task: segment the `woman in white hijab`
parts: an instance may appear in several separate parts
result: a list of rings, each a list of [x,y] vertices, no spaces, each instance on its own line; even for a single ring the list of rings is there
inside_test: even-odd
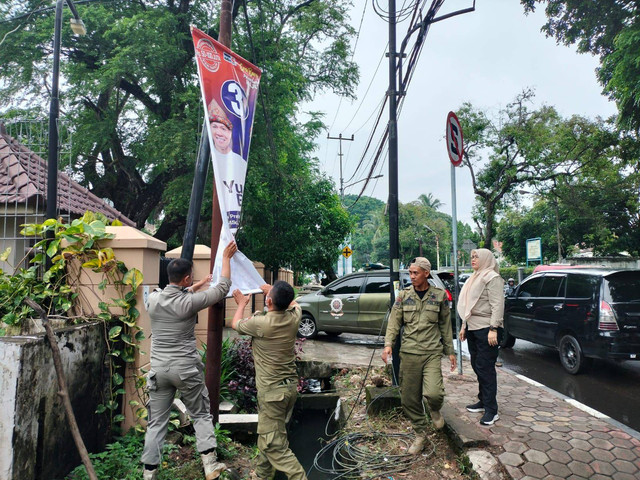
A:
[[[478,378],[479,387],[478,402],[467,406],[467,410],[471,412],[485,412],[480,421],[481,425],[492,425],[499,418],[496,398],[497,390],[497,379],[495,367],[495,363],[498,356],[498,330],[503,328],[504,296],[504,281],[499,274],[499,268],[491,251],[487,249],[477,249],[471,251],[471,265],[474,271],[472,275],[465,283],[459,295],[457,310],[462,320],[462,325],[459,335],[461,341],[467,339],[471,358],[471,365]]]

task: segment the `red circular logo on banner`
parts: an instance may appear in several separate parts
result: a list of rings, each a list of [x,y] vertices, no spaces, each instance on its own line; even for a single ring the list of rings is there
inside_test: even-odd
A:
[[[207,39],[200,39],[197,44],[196,49],[196,54],[201,61],[204,67],[210,72],[214,73],[218,70],[220,65],[221,59],[219,54],[212,43]]]
[[[457,167],[462,163],[464,150],[462,129],[459,120],[453,111],[448,113],[446,125],[446,133],[447,151],[452,164]]]

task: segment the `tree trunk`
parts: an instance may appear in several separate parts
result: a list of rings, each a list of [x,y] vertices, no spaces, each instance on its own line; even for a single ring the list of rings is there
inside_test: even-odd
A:
[[[483,240],[484,244],[484,248],[491,250],[492,246],[492,240],[494,233],[494,226],[495,206],[493,202],[487,201],[485,204],[485,228]]]

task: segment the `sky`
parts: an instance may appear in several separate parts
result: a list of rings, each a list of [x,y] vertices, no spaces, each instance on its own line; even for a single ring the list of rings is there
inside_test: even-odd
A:
[[[466,101],[494,116],[527,87],[535,90],[534,108],[544,104],[553,106],[565,117],[577,114],[592,118],[599,116],[606,118],[616,113],[615,104],[603,96],[595,74],[599,59],[590,55],[576,53],[574,46],[557,45],[555,39],[546,37],[540,30],[546,18],[542,9],[526,17],[519,0],[476,0],[476,10],[431,25],[398,121],[399,157],[399,202],[406,203],[417,200],[420,195],[430,193],[444,204],[440,211],[451,214],[451,167],[444,140],[445,120],[449,111],[454,111]],[[360,180],[362,175],[349,180],[363,151],[373,122],[367,120],[377,108],[388,87],[388,61],[386,57],[379,63],[387,49],[388,24],[373,11],[370,0],[355,0],[350,21],[357,31],[364,11],[364,19],[354,57],[360,68],[360,82],[353,102],[329,93],[319,94],[314,101],[304,106],[303,110],[324,112],[330,136],[354,137],[354,142],[342,141],[344,185]],[[470,173],[466,167],[456,168],[457,219],[473,226],[471,213],[474,201]],[[322,137],[316,152],[322,170],[340,185],[339,142]],[[388,196],[388,164],[387,160],[381,170],[383,177],[370,183],[364,194],[386,201]],[[473,0],[446,0],[438,15],[472,6]],[[397,46],[406,34],[408,20],[398,25]],[[359,194],[363,182],[344,189],[346,194]],[[388,121],[388,110],[382,117]]]

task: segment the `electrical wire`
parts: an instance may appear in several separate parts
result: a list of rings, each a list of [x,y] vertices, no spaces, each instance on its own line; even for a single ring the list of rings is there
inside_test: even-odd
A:
[[[351,55],[350,62],[352,62],[356,52],[363,23],[368,3],[369,2],[365,1],[356,37]],[[340,97],[339,104],[336,110],[336,113],[330,126],[328,130],[329,132],[332,130],[338,116],[343,99],[341,95]]]
[[[438,11],[444,3],[444,0],[433,0],[424,18],[422,12],[426,2],[421,3],[417,1],[413,3],[414,9],[414,15],[409,27],[407,36],[403,42],[396,70],[400,73],[399,90],[401,94],[397,104],[398,116],[402,109],[407,90],[413,76],[416,64],[423,47],[430,25]],[[380,122],[381,115],[388,98],[386,96],[382,107],[360,160],[351,178],[355,176],[360,169],[370,164],[366,179],[359,194],[352,204],[345,208],[350,209],[355,205],[364,193],[377,166],[388,137],[388,123],[384,131],[372,160],[365,163],[365,159],[371,146],[376,131]],[[402,66],[402,56],[408,40],[415,31],[419,32],[410,50],[408,62],[403,77]],[[384,17],[384,11],[376,10],[378,14]],[[404,9],[401,15],[406,15]],[[374,2],[374,9],[378,8]]]
[[[348,124],[342,131],[346,130],[351,124],[362,106],[377,75],[380,66],[385,56],[385,52],[388,46],[388,42],[383,51],[375,71],[364,95],[360,101],[360,104]],[[342,105],[343,97],[340,97],[340,100],[330,127],[328,131],[332,130],[340,111]],[[351,59],[352,60],[355,53],[366,8],[367,2],[365,2],[365,8],[361,17],[361,21],[356,41]],[[410,12],[412,8],[415,8],[413,2],[406,6],[408,0],[405,0],[400,10],[402,12],[406,11]],[[357,173],[360,162],[354,173],[347,181],[352,180]],[[335,172],[336,162],[335,160],[332,171]],[[425,1],[423,0],[414,0],[416,6],[418,5],[418,1]],[[325,160],[327,153],[327,149],[325,149]],[[384,109],[381,108],[379,117]],[[377,128],[378,121],[373,129]],[[373,3],[376,0],[372,0]],[[373,4],[375,9],[375,3]]]
[[[430,444],[425,453],[419,456],[399,452],[406,452],[411,444],[416,438],[414,434],[380,432],[373,428],[369,422],[369,408],[380,398],[388,392],[386,390],[371,400],[365,411],[369,432],[358,432],[350,433],[337,437],[322,448],[316,455],[307,475],[314,469],[325,474],[332,475],[334,480],[354,476],[363,479],[373,480],[406,471],[414,464],[435,453],[436,446],[430,437],[425,437]],[[350,411],[343,423],[347,423],[358,404],[373,362],[377,349],[374,348],[364,377],[361,386]],[[388,321],[391,311],[389,307],[377,336],[376,343],[382,338],[382,331]],[[334,416],[330,416],[325,427],[325,434],[332,436],[338,433],[328,434],[328,426]],[[399,388],[394,369],[391,368],[395,389]]]

